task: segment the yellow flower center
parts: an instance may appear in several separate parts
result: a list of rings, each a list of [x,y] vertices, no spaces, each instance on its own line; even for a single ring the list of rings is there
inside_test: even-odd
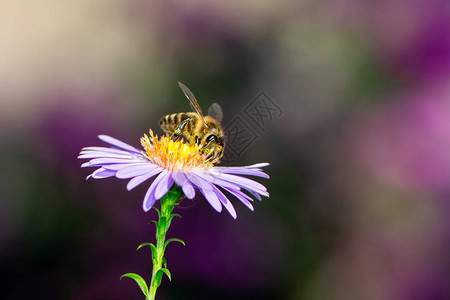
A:
[[[219,159],[207,160],[206,154],[201,154],[200,149],[198,145],[193,145],[180,141],[173,141],[170,136],[163,136],[158,138],[158,136],[153,134],[151,129],[148,136],[145,134],[140,140],[141,144],[145,150],[144,155],[152,162],[168,170],[173,171],[179,170],[188,171],[199,169],[211,168]]]

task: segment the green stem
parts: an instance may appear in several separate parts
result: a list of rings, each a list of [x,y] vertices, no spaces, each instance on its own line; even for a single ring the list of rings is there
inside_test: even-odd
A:
[[[160,200],[161,204],[161,210],[159,214],[159,220],[156,224],[156,238],[157,242],[156,249],[156,254],[154,249],[152,249],[152,258],[153,264],[152,277],[148,295],[147,300],[154,300],[155,298],[156,291],[160,284],[162,276],[164,273],[161,271],[163,262],[165,246],[165,238],[173,217],[172,213],[173,209],[177,202],[182,196],[182,191],[177,185],[173,185],[173,186],[165,196]]]

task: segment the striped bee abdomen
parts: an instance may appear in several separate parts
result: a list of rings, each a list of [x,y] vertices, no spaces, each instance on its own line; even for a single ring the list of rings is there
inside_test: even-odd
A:
[[[183,123],[186,119],[195,117],[195,113],[175,113],[173,114],[167,115],[161,118],[162,119],[158,122],[162,130],[169,134],[170,134],[174,133],[179,125]],[[185,129],[190,129],[188,127],[192,126],[189,122],[187,125],[186,123],[187,128]]]

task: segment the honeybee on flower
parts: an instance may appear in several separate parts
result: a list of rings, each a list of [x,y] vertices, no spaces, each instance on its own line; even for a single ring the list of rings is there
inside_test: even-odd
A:
[[[221,107],[216,103],[212,104],[208,111],[208,115],[204,116],[196,98],[189,88],[180,82],[177,82],[190,103],[195,112],[186,112],[170,114],[162,117],[159,123],[162,129],[175,140],[181,140],[192,145],[198,145],[201,153],[207,154],[208,160],[218,162],[223,155],[224,147],[224,133],[220,123],[223,117],[223,113]]]
[[[111,177],[116,177],[120,179],[128,179],[127,189],[130,190],[156,176],[148,189],[143,202],[144,211],[150,210],[154,203],[167,193],[173,184],[179,185],[187,198],[193,199],[197,190],[201,193],[215,210],[221,212],[223,205],[233,217],[237,217],[236,211],[228,198],[231,194],[253,211],[251,195],[260,200],[262,196],[268,197],[269,195],[264,185],[241,175],[268,178],[270,177],[261,170],[269,163],[262,163],[240,167],[225,167],[215,166],[223,152],[223,145],[220,141],[224,137],[219,123],[210,122],[208,118],[203,119],[199,117],[194,120],[195,124],[206,122],[201,127],[204,131],[205,135],[200,135],[198,130],[186,131],[197,127],[189,127],[192,121],[182,121],[173,132],[169,130],[169,126],[161,126],[173,134],[159,137],[150,130],[148,135],[144,135],[140,141],[144,151],[106,135],[99,135],[99,139],[109,144],[111,147],[89,147],[83,148],[78,158],[90,160],[81,166],[98,168],[87,178],[101,179]],[[181,84],[183,91],[190,100],[195,99],[188,89]],[[221,117],[217,113],[215,121],[220,121]],[[190,132],[198,132],[195,136]]]

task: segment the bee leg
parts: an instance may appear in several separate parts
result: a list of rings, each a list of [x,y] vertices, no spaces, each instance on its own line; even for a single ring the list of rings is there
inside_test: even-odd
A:
[[[215,161],[215,163],[219,163],[220,161],[217,156],[215,152],[210,152],[212,153],[208,154],[205,161],[207,162],[211,162]]]
[[[174,141],[178,141],[181,137],[182,139],[182,133],[186,126],[189,122],[193,121],[192,119],[188,118],[179,125],[176,130],[172,133],[171,138]]]
[[[171,136],[171,140],[177,142],[175,141],[180,141],[178,140],[182,139],[182,136],[177,134],[174,132]]]

